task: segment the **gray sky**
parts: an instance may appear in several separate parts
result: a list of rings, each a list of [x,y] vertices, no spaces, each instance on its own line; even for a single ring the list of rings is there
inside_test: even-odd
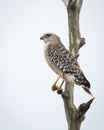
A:
[[[51,86],[57,77],[57,76],[48,66],[44,58],[43,51],[44,43],[41,41],[39,39],[42,34],[46,32],[53,32],[59,35],[64,44],[68,49],[68,38],[67,19],[66,8],[61,0],[0,0],[0,130],[56,130],[58,129],[63,130],[67,130],[67,124],[64,111],[63,102],[60,96],[55,93],[51,92]],[[104,1],[102,0],[97,1],[93,0],[84,0],[84,1],[80,16],[80,28],[82,36],[86,38],[86,44],[80,51],[79,63],[86,76],[91,83],[92,88],[91,89],[95,97],[96,98],[87,114],[86,113],[86,118],[82,125],[82,130],[86,130],[97,129],[101,130],[104,129],[103,123],[104,121],[104,117],[101,116],[104,114],[104,106],[103,102],[104,94],[103,78],[104,54],[104,31],[103,27],[104,21]],[[85,102],[91,98],[91,97],[84,92],[81,87],[75,87],[75,102],[77,107],[81,103]]]

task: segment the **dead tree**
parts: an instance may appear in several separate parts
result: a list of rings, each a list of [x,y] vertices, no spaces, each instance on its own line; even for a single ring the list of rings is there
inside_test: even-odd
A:
[[[69,50],[77,59],[79,55],[79,50],[85,43],[85,39],[81,37],[79,26],[79,16],[83,1],[84,0],[62,0],[64,3],[66,7],[68,16],[68,20],[69,36]],[[74,99],[73,95],[74,89],[74,84],[72,84],[66,83],[65,85],[65,89],[63,93],[62,92],[62,96],[64,103],[65,110],[67,122],[68,124],[68,130],[80,130],[80,127],[82,122],[85,118],[85,114],[90,107],[91,104],[94,98],[90,100],[86,103],[81,104],[78,108],[78,110],[74,104],[73,97]]]

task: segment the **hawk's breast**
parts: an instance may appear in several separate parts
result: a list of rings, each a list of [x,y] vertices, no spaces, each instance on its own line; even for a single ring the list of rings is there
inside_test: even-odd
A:
[[[44,55],[47,62],[51,69],[57,74],[61,76],[63,75],[62,71],[58,66],[60,63],[61,65],[60,60],[57,54],[56,55],[57,51],[55,47],[54,49],[54,45],[52,43],[48,42],[49,43],[45,44],[44,51]]]

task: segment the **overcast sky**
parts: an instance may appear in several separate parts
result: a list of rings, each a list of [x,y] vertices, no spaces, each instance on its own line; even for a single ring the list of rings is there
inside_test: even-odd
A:
[[[0,130],[63,130],[67,130],[67,125],[62,98],[58,95],[51,91],[51,87],[57,76],[48,66],[44,58],[43,51],[44,43],[41,41],[39,39],[42,34],[46,32],[53,32],[60,36],[61,40],[68,49],[68,38],[67,17],[66,8],[61,0],[0,0]],[[85,121],[83,122],[81,130],[103,130],[104,128],[104,82],[103,84],[104,77],[103,73],[104,71],[103,66],[104,68],[104,0],[85,0],[84,1],[80,16],[80,29],[82,37],[86,37],[86,44],[80,51],[79,63],[83,71],[90,82],[92,87],[91,90],[95,98],[95,99],[89,111],[87,112]],[[91,97],[83,91],[81,87],[75,86],[75,102],[76,106],[91,99]]]

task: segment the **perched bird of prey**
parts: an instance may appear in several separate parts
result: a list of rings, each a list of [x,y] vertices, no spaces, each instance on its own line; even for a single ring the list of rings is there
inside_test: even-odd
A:
[[[52,90],[58,90],[58,93],[61,93],[62,91],[62,89],[61,88],[64,82],[64,81],[69,82],[73,82],[78,85],[82,86],[83,89],[88,93],[92,95],[90,91],[89,92],[90,87],[90,83],[89,82],[84,75],[78,63],[76,58],[68,51],[62,43],[60,39],[56,34],[52,33],[47,33],[43,35],[40,39],[44,41],[45,43],[44,52],[45,58],[48,64],[55,73],[59,75],[58,79],[56,81],[53,85]],[[64,78],[63,79],[63,81],[58,89],[56,86],[56,84],[60,77]]]

